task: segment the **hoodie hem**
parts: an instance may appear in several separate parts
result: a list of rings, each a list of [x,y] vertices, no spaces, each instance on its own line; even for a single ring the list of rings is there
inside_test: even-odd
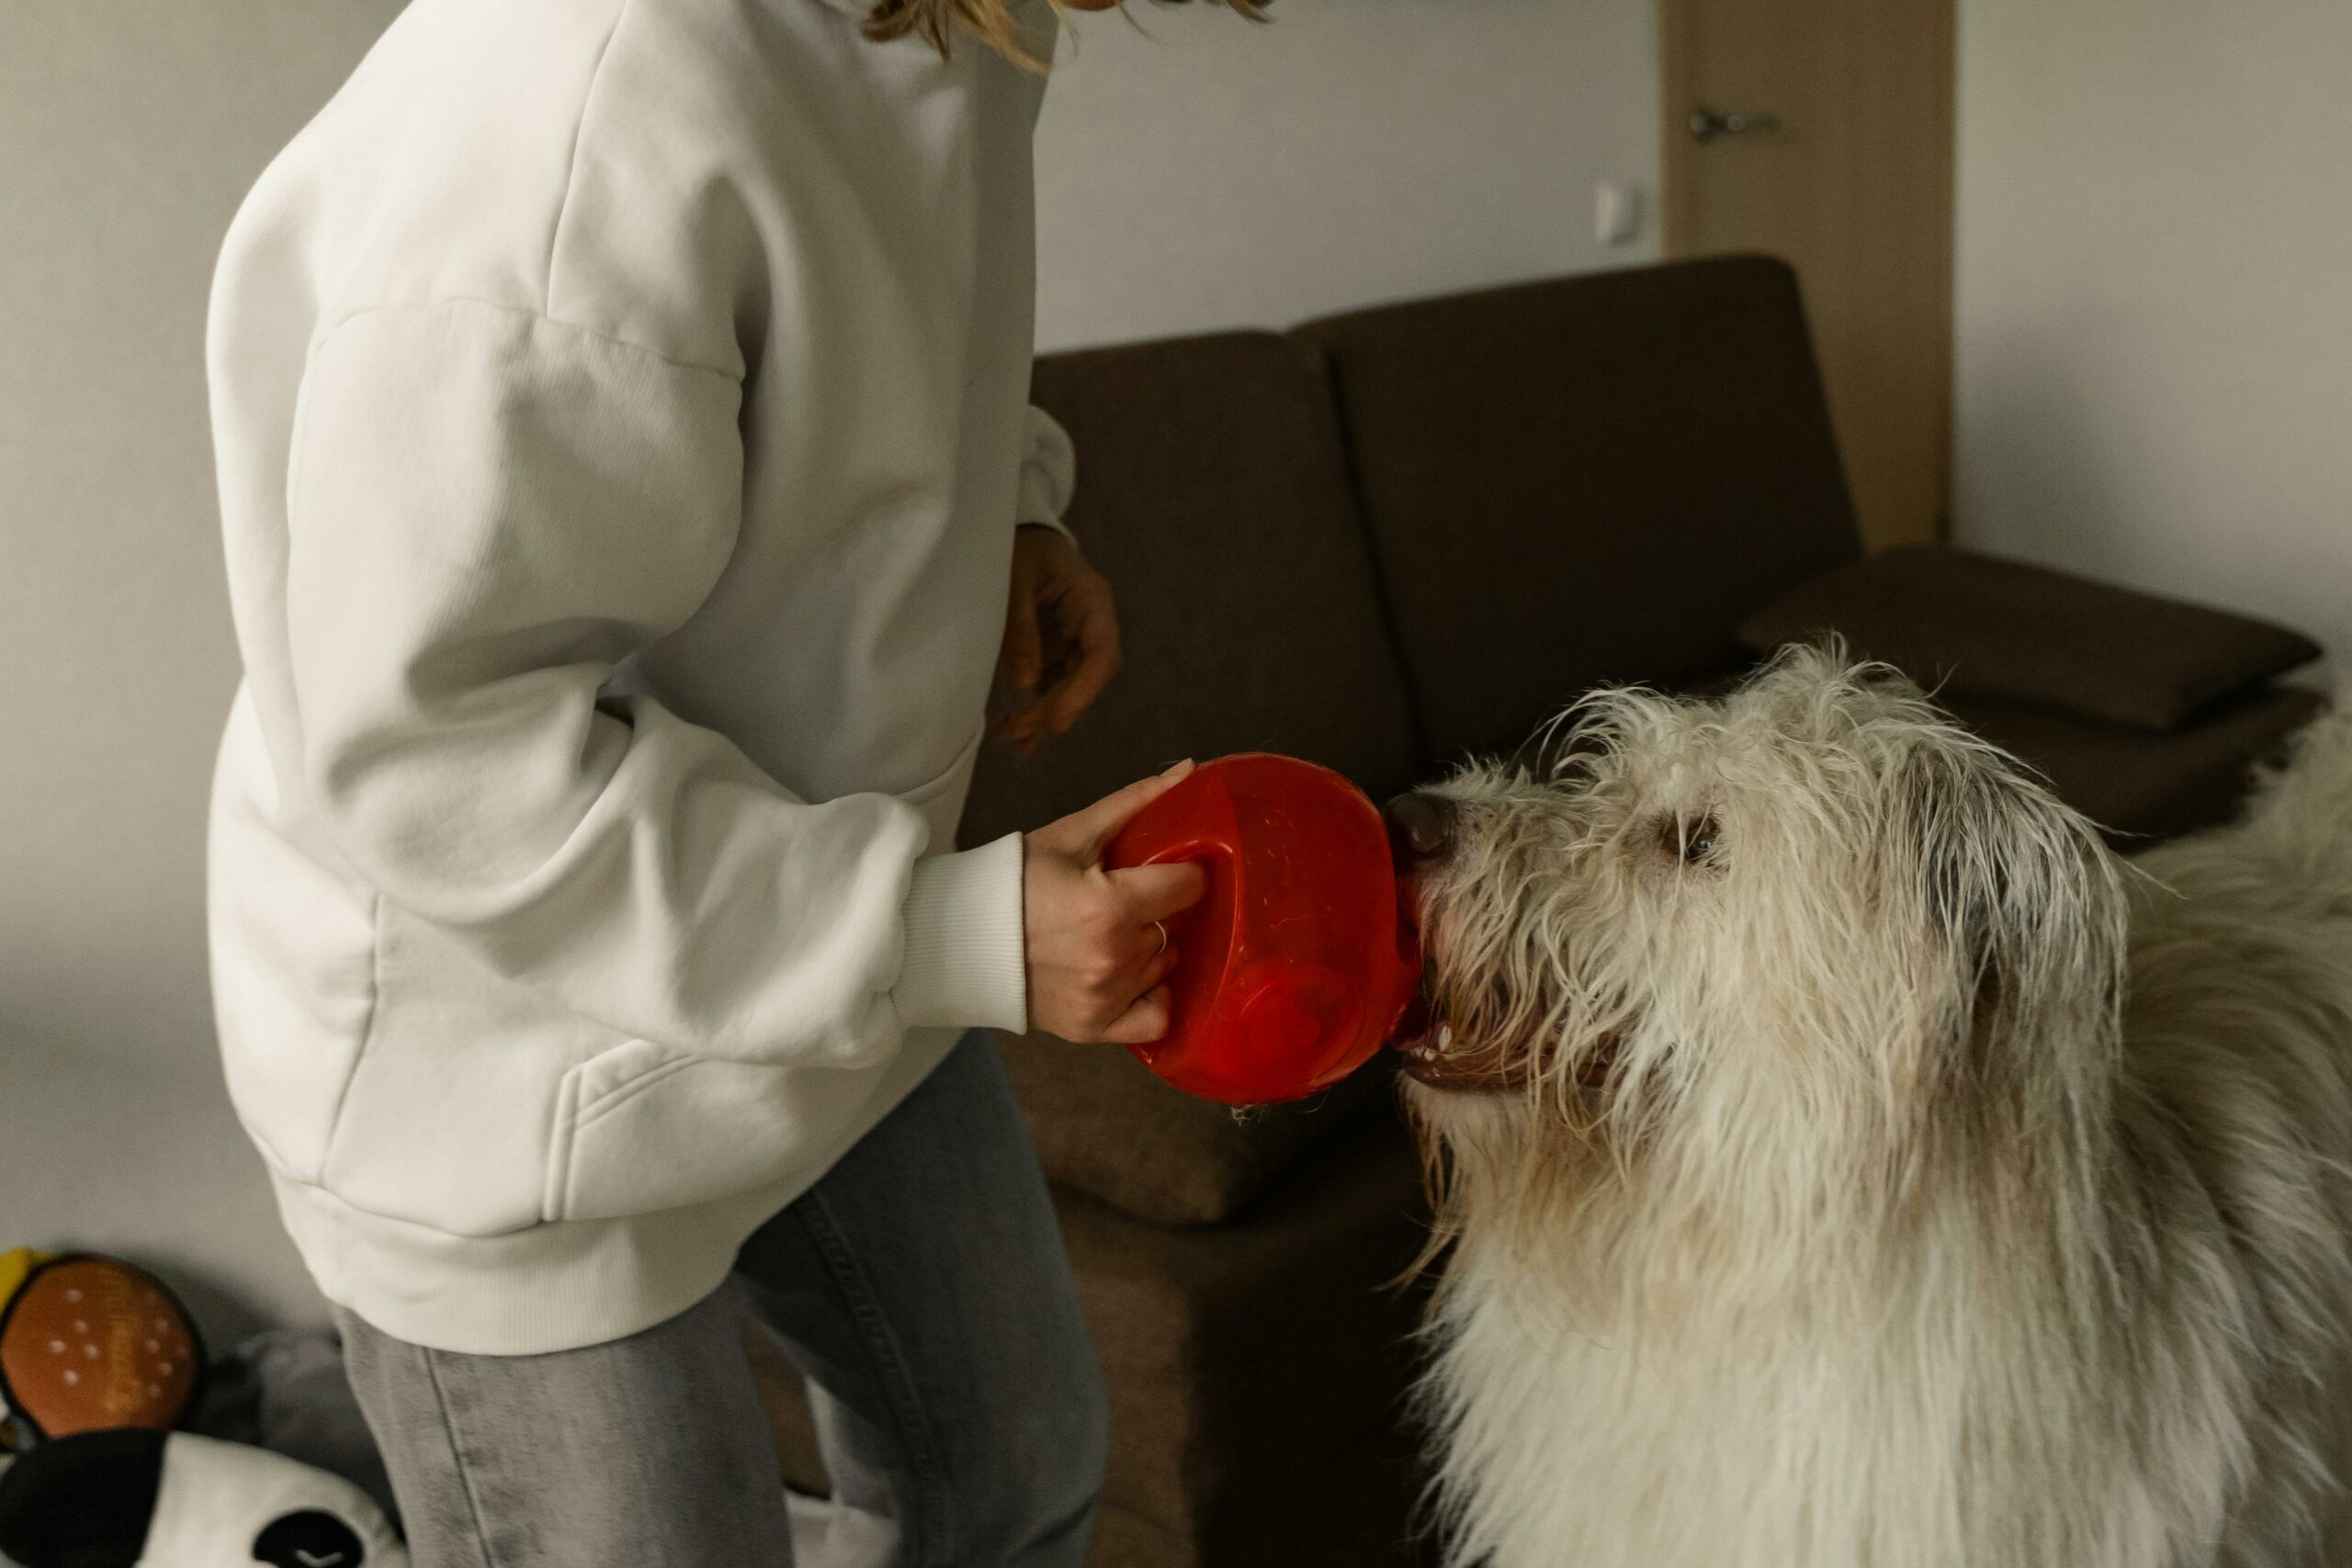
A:
[[[461,1236],[358,1209],[323,1189],[273,1170],[271,1177],[282,1221],[322,1294],[385,1334],[415,1346],[463,1354],[513,1357],[570,1349],[626,1337],[684,1312],[723,1283],[745,1238],[817,1182],[838,1159],[922,1080],[961,1037],[960,1030],[912,1030],[871,1100],[834,1141],[786,1176],[723,1199],[684,1208],[605,1219],[550,1222],[494,1236]]]

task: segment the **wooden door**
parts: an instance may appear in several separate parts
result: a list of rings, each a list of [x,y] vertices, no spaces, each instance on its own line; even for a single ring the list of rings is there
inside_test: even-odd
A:
[[[1665,246],[1669,256],[1764,251],[1793,263],[1803,286],[1864,538],[1873,549],[1943,536],[1950,488],[1954,0],[1662,0]]]

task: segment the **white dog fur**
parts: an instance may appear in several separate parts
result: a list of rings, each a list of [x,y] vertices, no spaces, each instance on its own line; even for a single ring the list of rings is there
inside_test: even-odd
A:
[[[1409,1087],[1430,1150],[1447,1258],[1432,1314],[1426,1397],[1449,1562],[1506,1568],[2236,1568],[2352,1561],[2336,1516],[2352,1289],[2352,716],[2323,719],[2237,826],[2159,849],[2129,866],[2018,764],[1944,718],[1899,674],[1794,649],[1719,703],[1613,690],[1566,715],[1541,766],[1474,766],[1431,792],[1451,836],[1415,873],[1431,971],[1428,1077],[1469,1076],[1472,1089]]]

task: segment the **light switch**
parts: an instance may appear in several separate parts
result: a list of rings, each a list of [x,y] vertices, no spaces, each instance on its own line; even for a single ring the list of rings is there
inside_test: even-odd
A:
[[[1596,238],[1601,245],[1613,247],[1633,243],[1640,235],[1643,220],[1642,188],[1637,186],[1613,181],[1601,181],[1596,186],[1595,216]]]

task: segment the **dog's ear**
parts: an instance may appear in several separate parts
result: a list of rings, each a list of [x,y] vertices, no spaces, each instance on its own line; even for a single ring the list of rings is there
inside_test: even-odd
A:
[[[2116,863],[2091,825],[2000,750],[1947,726],[1910,750],[1895,797],[1909,888],[1953,967],[1946,993],[1956,1000],[1951,1035],[1983,1052],[2003,1048],[2039,1058],[2029,1037],[2057,1030],[2081,1040],[2109,1040],[2116,1032],[2125,942],[2125,907]]]

